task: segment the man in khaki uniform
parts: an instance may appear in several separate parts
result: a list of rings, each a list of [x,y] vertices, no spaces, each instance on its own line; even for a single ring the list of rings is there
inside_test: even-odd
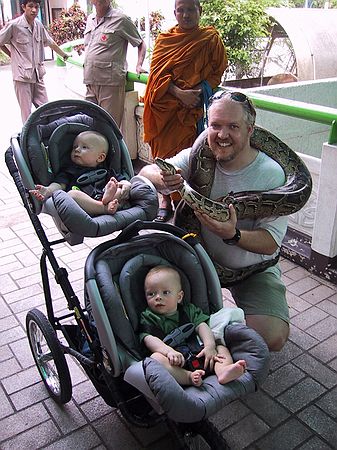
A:
[[[32,103],[36,108],[49,101],[43,79],[46,72],[44,64],[44,47],[48,46],[66,60],[68,56],[54,41],[48,33],[41,22],[36,20],[40,5],[41,0],[22,0],[21,7],[24,13],[19,17],[9,22],[0,32],[0,46],[11,58],[11,63],[13,79],[15,91],[21,111],[23,124],[31,113],[31,109]]]
[[[86,100],[94,102],[110,113],[120,127],[124,108],[126,76],[127,68],[126,57],[128,44],[138,48],[138,59],[136,69],[137,75],[145,71],[142,67],[146,50],[146,46],[133,22],[124,14],[118,10],[111,7],[110,0],[91,0],[97,12],[92,14],[87,19],[86,28],[84,36],[85,51],[84,72],[84,82],[87,87]]]

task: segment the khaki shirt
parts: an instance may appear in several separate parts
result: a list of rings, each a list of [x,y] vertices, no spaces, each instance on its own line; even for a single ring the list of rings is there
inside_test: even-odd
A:
[[[142,43],[142,39],[136,27],[133,23],[126,15],[115,9],[110,8],[104,17],[97,24],[96,13],[89,15],[86,25],[84,36],[85,51],[84,72],[84,83],[98,85],[111,85],[120,86],[125,84],[126,80],[127,65],[126,58],[128,43],[137,48]]]
[[[0,30],[0,47],[9,43],[11,54],[11,63],[13,80],[17,81],[35,83],[36,79],[40,82],[45,74],[44,59],[44,47],[55,43],[40,21],[36,20],[34,22],[33,31],[23,15],[9,22],[4,28]]]

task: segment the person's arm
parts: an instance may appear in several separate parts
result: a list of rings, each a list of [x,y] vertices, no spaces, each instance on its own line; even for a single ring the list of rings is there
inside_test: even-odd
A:
[[[152,354],[156,352],[161,354],[167,357],[171,365],[178,366],[183,366],[185,361],[183,355],[164,343],[163,341],[156,337],[151,335],[146,335],[143,341],[145,345]]]
[[[223,357],[217,354],[216,343],[212,332],[209,326],[205,322],[201,322],[196,328],[196,331],[205,346],[197,356],[200,357],[204,356],[205,359],[204,368],[207,368],[209,364],[211,370],[212,370],[215,362],[223,362]]]
[[[141,44],[138,47],[138,58],[136,66],[136,72],[138,75],[142,73],[146,73],[147,72],[142,66],[145,58],[146,52],[146,45],[144,41],[142,40]]]
[[[143,176],[149,179],[154,185],[157,190],[163,194],[166,195],[178,190],[182,185],[184,180],[180,173],[181,169],[177,168],[177,174],[173,175],[168,174],[160,170],[156,164],[151,164],[153,165],[148,165],[143,167],[139,173],[139,175]]]
[[[66,61],[70,55],[69,55],[62,50],[55,42],[51,43],[49,45],[50,48],[63,58],[64,61]]]
[[[171,81],[170,86],[169,84],[168,92],[179,100],[182,105],[188,108],[193,108],[199,105],[200,105],[201,97],[201,92],[202,92],[201,88],[197,87],[194,89],[186,89],[184,90],[180,88]]]
[[[271,255],[277,251],[278,245],[270,233],[264,229],[260,228],[255,230],[240,230],[241,237],[237,243],[236,246],[253,253]],[[222,239],[230,239],[236,234],[237,218],[234,206],[230,204],[230,219],[226,222],[220,222],[211,218],[205,214],[198,212],[194,213],[203,226],[207,228]],[[228,245],[224,243],[224,245]]]

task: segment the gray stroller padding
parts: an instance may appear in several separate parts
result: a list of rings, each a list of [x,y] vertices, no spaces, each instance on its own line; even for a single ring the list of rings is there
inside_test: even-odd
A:
[[[142,392],[157,412],[165,412],[173,421],[188,422],[195,422],[210,416],[231,401],[255,390],[267,375],[269,366],[269,351],[263,339],[253,330],[242,324],[228,325],[225,329],[225,338],[234,360],[245,359],[247,363],[247,370],[240,378],[225,385],[220,385],[214,375],[207,377],[201,387],[181,387],[159,362],[147,357],[142,361],[146,354],[140,345],[138,336],[140,312],[147,306],[144,291],[144,283],[145,275],[151,267],[164,264],[175,267],[182,275],[183,289],[187,292],[184,301],[192,301],[206,313],[214,312],[222,308],[222,295],[220,285],[213,266],[202,246],[198,244],[192,247],[183,240],[166,233],[152,233],[133,238],[127,242],[105,250],[95,262],[95,278],[86,279],[86,289],[89,294],[86,298],[87,308],[95,321],[100,341],[112,361],[114,377],[124,374],[124,380]],[[208,265],[208,270],[203,269]]]
[[[35,184],[49,185],[63,166],[67,164],[74,139],[80,132],[90,130],[97,131],[105,135],[109,142],[109,151],[103,168],[112,168],[119,174],[132,183],[129,202],[130,208],[118,211],[115,215],[104,215],[97,217],[92,217],[80,208],[73,199],[64,192],[60,191],[55,192],[52,197],[43,203],[39,202],[35,197],[31,196],[30,201],[36,214],[44,212],[52,216],[58,229],[69,244],[74,245],[83,242],[83,237],[93,237],[106,235],[119,230],[138,219],[145,220],[153,220],[157,213],[158,207],[158,199],[156,190],[150,181],[142,177],[133,178],[134,174],[130,156],[120,131],[113,119],[109,114],[97,105],[83,100],[61,100],[45,104],[32,113],[23,127],[19,140],[12,140],[14,154],[24,186],[27,190],[34,189]]]
[[[124,228],[129,224],[138,219],[143,220],[151,220],[155,217],[158,207],[158,197],[156,191],[150,182],[142,177],[136,176],[131,179],[131,187],[130,196],[127,209],[119,210],[113,215],[103,215],[92,217],[88,214],[65,192],[60,190],[53,193],[53,195],[44,203],[43,212],[50,214],[54,219],[58,227],[69,243],[75,244],[77,237],[81,243],[84,237],[94,237],[103,236]]]

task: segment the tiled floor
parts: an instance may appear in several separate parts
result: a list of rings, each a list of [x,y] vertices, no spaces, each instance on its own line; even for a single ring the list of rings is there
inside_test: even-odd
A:
[[[0,407],[0,449],[83,449],[174,450],[164,426],[149,430],[138,429],[126,423],[117,411],[107,406],[77,364],[68,357],[73,385],[73,396],[71,402],[60,408],[48,397],[32,359],[25,333],[25,317],[28,310],[34,307],[44,309],[43,291],[40,278],[39,261],[41,247],[8,173],[2,156],[0,162]],[[337,449],[337,287],[312,275],[302,268],[286,260],[282,260],[283,277],[287,287],[287,296],[291,314],[291,332],[289,341],[281,353],[273,354],[270,374],[261,390],[227,406],[212,419],[234,450],[245,449],[288,450],[293,449],[310,450]],[[83,287],[83,264],[90,249],[98,244],[99,239],[87,239],[84,244],[74,247],[59,245],[55,252],[60,262],[69,272],[71,283],[81,299]],[[0,139],[2,155],[8,146],[10,135],[21,128],[8,70],[0,68],[0,85],[6,87],[7,100],[2,102],[2,129]],[[66,308],[58,286],[54,281],[52,286],[55,311]],[[50,91],[56,95],[52,87],[59,79],[59,70],[49,67],[46,81]],[[52,220],[43,216],[43,223],[49,237],[58,236]],[[57,95],[70,95],[59,89]],[[225,303],[230,301],[224,291]]]

